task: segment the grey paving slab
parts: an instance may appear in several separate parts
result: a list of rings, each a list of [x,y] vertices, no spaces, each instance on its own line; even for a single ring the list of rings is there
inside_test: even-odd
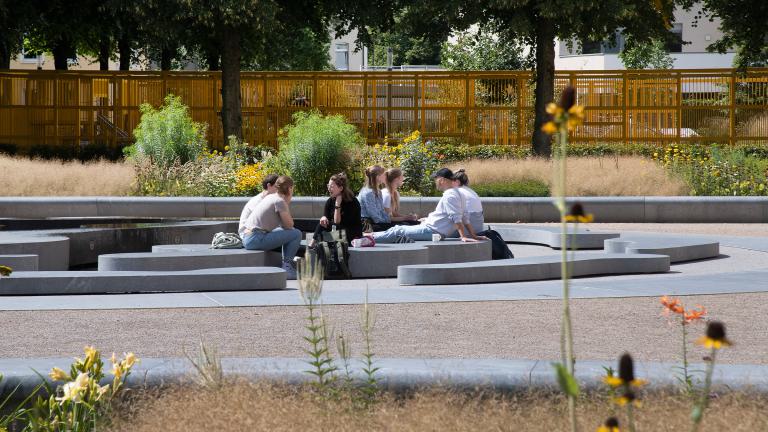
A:
[[[551,360],[450,359],[425,359],[381,358],[375,360],[378,370],[376,374],[382,388],[397,392],[438,386],[467,391],[482,389],[506,392],[530,389],[555,389],[557,384]],[[292,384],[309,382],[313,378],[306,372],[308,368],[307,359],[291,358],[223,358],[221,367],[226,375],[234,375],[250,379]],[[30,392],[41,381],[35,370],[44,375],[55,366],[67,371],[72,358],[35,358],[31,359],[0,359],[0,369],[5,377],[0,386],[0,394],[4,396],[19,384],[21,392]],[[129,386],[155,386],[172,382],[190,382],[195,373],[189,361],[181,358],[142,358],[127,381]],[[713,388],[720,390],[743,390],[768,392],[768,365],[737,364],[733,365],[716,365],[713,376]],[[678,385],[675,379],[679,365],[674,363],[635,362],[636,377],[649,381],[649,388],[668,388]],[[602,379],[605,374],[605,367],[617,368],[614,363],[599,361],[578,361],[576,365],[576,377],[583,389],[603,388]],[[353,359],[350,363],[353,379],[362,381],[366,378],[359,359]],[[691,370],[705,370],[705,364],[691,364]]]
[[[212,249],[204,251],[180,251],[114,254],[106,254],[98,256],[98,271],[178,271],[208,268],[246,267],[259,267],[265,265],[265,252],[242,249],[232,249],[228,250],[216,249]]]

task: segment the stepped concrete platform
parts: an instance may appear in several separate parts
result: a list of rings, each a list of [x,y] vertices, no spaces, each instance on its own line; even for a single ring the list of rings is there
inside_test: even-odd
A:
[[[562,249],[561,227],[557,227],[503,226],[495,227],[491,224],[490,227],[498,232],[507,243],[523,243],[542,244],[557,249]],[[574,247],[579,250],[592,249],[603,249],[605,240],[621,237],[619,233],[592,231],[584,229],[576,229],[572,226],[569,226],[569,234],[566,241],[566,247],[570,249]]]
[[[14,270],[12,271],[38,271],[38,255],[0,255],[0,265],[8,266]]]
[[[551,255],[525,258],[464,263],[407,265],[398,268],[398,282],[402,285],[437,285],[495,283],[553,279],[561,277],[561,255]],[[610,254],[599,252],[577,252],[570,261],[572,277],[622,274],[651,273],[662,273],[670,270],[670,257],[665,255],[625,254]]]
[[[265,251],[253,251],[242,249],[208,249],[210,250],[186,251],[177,251],[113,254],[102,255],[98,257],[98,271],[179,271],[209,268],[248,267],[265,267]]]
[[[710,240],[687,237],[677,237],[665,235],[650,236],[646,235],[622,235],[621,238],[605,240],[605,253],[648,254],[657,254],[668,255],[672,263],[683,262],[717,257],[720,253],[719,242]]]
[[[37,256],[37,267],[41,270],[63,271],[69,269],[70,247],[70,242],[68,238],[63,236],[31,235],[6,234],[0,235],[0,255],[33,255]]]
[[[126,293],[216,291],[234,291],[277,290],[286,288],[286,274],[284,270],[273,267],[233,267],[233,268],[159,272],[143,271],[57,271],[15,272],[7,277],[3,277],[0,283],[0,295],[58,295],[81,294]]]

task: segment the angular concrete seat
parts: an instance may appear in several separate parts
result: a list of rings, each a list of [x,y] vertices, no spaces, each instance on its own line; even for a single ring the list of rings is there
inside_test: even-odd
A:
[[[70,243],[67,237],[12,233],[0,236],[0,255],[36,255],[38,258],[37,266],[39,270],[63,271],[69,269]]]
[[[556,249],[560,249],[562,244],[561,231],[560,226],[545,227],[531,226],[517,226],[511,227],[507,226],[499,227],[494,227],[492,224],[491,227],[498,232],[507,243],[528,243],[545,245]],[[617,233],[594,231],[590,231],[583,229],[579,229],[574,232],[574,226],[569,226],[569,234],[566,241],[566,245],[569,249],[574,247],[579,250],[592,249],[603,249],[605,240],[619,237],[621,235]]]
[[[423,245],[411,243],[412,244],[378,244],[374,247],[358,248],[349,248],[349,267],[353,278],[367,278],[396,277],[399,266],[409,264],[425,264],[429,263],[429,249]]]
[[[398,282],[402,285],[433,285],[456,284],[493,283],[554,279],[561,277],[560,255],[546,256],[464,263],[408,265],[401,266],[398,271]],[[618,274],[647,273],[657,273],[670,271],[670,257],[665,255],[625,254],[609,254],[601,252],[577,252],[571,262],[573,277]]]
[[[13,271],[38,271],[38,255],[25,254],[23,255],[0,255],[0,265],[11,267]]]
[[[0,281],[0,295],[54,295],[122,293],[173,292],[259,290],[286,289],[286,274],[284,270],[273,267],[234,267],[231,268],[206,269],[187,271],[142,272],[126,271],[57,271],[15,272]]]
[[[623,235],[617,239],[610,239],[605,241],[605,253],[646,254],[657,254],[668,255],[672,263],[682,262],[715,257],[719,256],[719,243],[710,240],[698,239],[690,237],[677,237],[666,235]]]
[[[98,271],[179,271],[209,268],[246,267],[260,267],[265,265],[265,252],[242,249],[210,249],[206,250],[190,251],[171,250],[160,252],[128,253],[99,255],[98,260]]]

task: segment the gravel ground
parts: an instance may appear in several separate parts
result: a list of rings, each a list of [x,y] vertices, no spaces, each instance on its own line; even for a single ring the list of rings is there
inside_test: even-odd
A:
[[[183,356],[185,350],[194,350],[201,339],[225,356],[262,357],[303,357],[305,345],[303,341],[305,308],[296,306],[242,308],[27,311],[0,311],[0,319],[5,325],[0,357],[66,357],[80,355],[85,344],[93,344],[106,353],[132,351],[141,357]],[[560,300],[515,301],[391,304],[374,305],[376,324],[374,342],[376,355],[384,357],[548,359],[559,359]],[[680,349],[680,328],[662,315],[658,297],[640,298],[578,299],[572,301],[577,359],[612,360],[625,351],[631,352],[640,361],[678,361]],[[719,359],[724,362],[768,364],[768,293],[681,297],[686,306],[703,305],[709,310],[708,317],[724,321],[735,346],[723,351]],[[599,230],[644,231],[732,235],[768,236],[768,224],[589,224],[589,228]],[[343,332],[353,343],[354,354],[360,354],[360,306],[325,306],[325,312],[337,334]],[[733,268],[726,260],[721,271],[747,270],[762,262],[762,256],[738,255],[744,251],[726,249],[732,256]],[[693,324],[690,329],[691,340],[703,332],[703,324]],[[693,347],[692,361],[700,360],[704,351]],[[690,268],[715,265],[718,261],[692,263]],[[539,251],[533,247],[520,255],[535,255]]]
[[[182,356],[184,349],[193,350],[201,337],[225,356],[265,357],[274,356],[302,357],[305,344],[302,340],[305,311],[302,306],[199,309],[1,312],[0,317],[4,323],[24,323],[16,326],[6,326],[0,352],[1,357],[65,357],[78,355],[85,344],[93,344],[106,352],[133,351],[143,357]],[[375,353],[385,357],[552,359],[559,358],[560,301],[556,300],[375,305],[376,325],[374,335]],[[572,304],[577,358],[609,361],[625,351],[631,351],[639,360],[674,361],[678,359],[680,344],[680,327],[668,323],[662,313],[658,298],[574,299]],[[768,293],[682,297],[685,305],[703,304],[709,311],[708,316],[728,323],[728,335],[736,342],[735,346],[724,351],[720,358],[727,363],[768,363],[768,317],[764,314]],[[325,311],[337,333],[344,332],[348,340],[359,341],[360,306],[326,306]],[[703,332],[703,324],[694,324],[690,329],[692,338]],[[696,347],[692,359],[700,359],[703,352]],[[360,345],[355,345],[354,351],[360,354]]]

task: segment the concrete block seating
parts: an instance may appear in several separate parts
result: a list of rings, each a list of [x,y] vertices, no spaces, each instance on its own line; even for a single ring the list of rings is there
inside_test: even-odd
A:
[[[657,254],[668,255],[673,263],[689,261],[700,259],[713,258],[719,256],[719,243],[711,241],[692,238],[687,238],[662,235],[633,235],[629,234],[619,238],[606,240],[604,249],[606,253],[647,254]]]
[[[4,234],[0,239],[0,255],[33,255],[37,257],[37,269],[44,270],[48,270],[63,271],[69,268],[70,245],[68,237],[58,236],[37,236],[9,234]]]
[[[27,255],[0,255],[0,265],[8,266],[14,270],[12,271],[38,271],[38,256],[29,254]]]
[[[465,263],[405,265],[398,268],[398,282],[402,285],[435,285],[513,282],[552,279],[561,278],[560,255]],[[665,255],[627,254],[611,254],[599,252],[577,252],[572,262],[572,273],[573,277],[618,274],[647,273],[668,272],[670,267],[670,257]]]
[[[272,267],[234,267],[222,269],[205,269],[186,271],[168,271],[164,272],[134,271],[63,271],[15,272],[7,277],[3,277],[0,286],[0,295],[54,295],[122,293],[175,292],[260,290],[277,290],[286,288],[286,274],[284,270]]]
[[[398,266],[408,264],[447,263],[489,260],[491,256],[491,242],[463,243],[458,240],[450,239],[439,242],[421,242],[401,244],[380,244],[372,248],[349,248],[350,256],[350,268],[353,278],[396,277]],[[212,249],[206,244],[187,244],[183,245],[157,245],[152,247],[152,253],[135,253],[103,255],[99,257],[99,270],[179,270],[193,268],[209,268],[233,266],[238,263],[258,260],[260,256],[263,263],[254,265],[274,266],[279,267],[281,263],[280,254],[275,252],[247,251],[243,249]]]
[[[560,226],[544,227],[520,226],[508,227],[510,226],[498,227],[489,226],[498,232],[507,243],[528,243],[545,245],[556,249],[560,249],[562,245],[561,232]],[[583,229],[578,229],[574,234],[573,227],[569,227],[569,235],[567,239],[566,247],[570,249],[575,246],[577,250],[594,249],[602,249],[604,246],[604,241],[613,238],[617,238],[621,235],[617,233],[594,231],[590,231]]]

